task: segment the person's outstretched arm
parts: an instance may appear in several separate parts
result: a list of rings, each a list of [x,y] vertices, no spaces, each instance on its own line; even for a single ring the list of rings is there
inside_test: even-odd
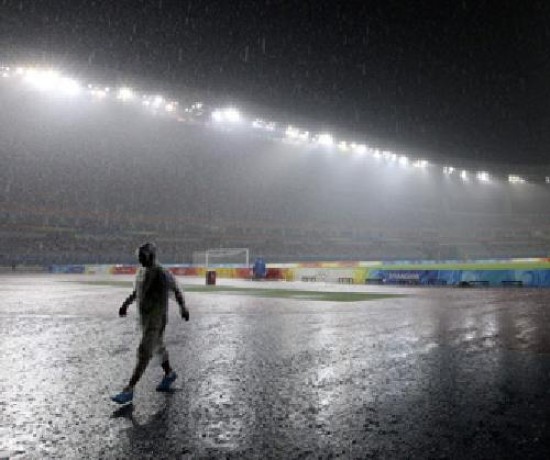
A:
[[[123,303],[119,310],[119,316],[122,316],[120,317],[126,316],[128,307],[135,301],[136,297],[136,290],[134,290],[126,299]]]
[[[183,291],[178,284],[175,276],[169,273],[168,277],[169,281],[169,288],[174,292],[175,298],[179,306],[180,312],[181,317],[187,321],[189,321],[189,312],[186,306],[185,299]]]

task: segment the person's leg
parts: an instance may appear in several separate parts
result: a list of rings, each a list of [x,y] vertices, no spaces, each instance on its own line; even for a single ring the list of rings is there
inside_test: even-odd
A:
[[[177,374],[173,370],[170,365],[168,352],[164,344],[164,329],[165,324],[162,325],[164,326],[160,329],[157,342],[158,346],[157,350],[161,363],[163,369],[165,374],[162,380],[159,384],[156,389],[158,391],[169,391],[171,384],[177,379]]]
[[[164,371],[165,375],[169,375],[173,370],[170,365],[169,359],[169,355],[164,343],[164,337],[165,323],[159,331],[157,339],[157,344],[156,353],[158,354],[161,364],[161,366]]]
[[[122,404],[130,403],[133,399],[134,388],[143,374],[152,356],[153,351],[158,334],[158,328],[155,328],[154,325],[143,323],[142,325],[143,329],[142,338],[137,351],[137,361],[132,375],[128,385],[123,388],[122,392],[110,398],[115,402]]]
[[[148,324],[144,324],[142,339],[137,351],[137,361],[132,375],[128,385],[124,390],[133,390],[133,389],[140,379],[145,371],[152,357],[155,347],[158,335],[158,329],[153,326],[155,325]]]

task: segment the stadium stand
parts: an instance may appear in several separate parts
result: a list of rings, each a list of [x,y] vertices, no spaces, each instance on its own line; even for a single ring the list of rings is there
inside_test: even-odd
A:
[[[315,260],[433,260],[524,257],[547,257],[550,253],[550,186],[527,184],[512,185],[502,181],[485,184],[446,177],[429,169],[421,172],[374,160],[288,144],[244,133],[184,124],[139,114],[126,107],[82,106],[77,113],[50,107],[38,107],[21,93],[16,100],[18,109],[0,114],[0,152],[8,166],[0,169],[0,183],[4,184],[0,204],[0,264],[133,263],[135,246],[150,238],[157,242],[163,262],[190,262],[194,251],[218,247],[249,247],[251,256],[261,255],[271,262],[287,262]],[[14,104],[5,94],[0,102]]]

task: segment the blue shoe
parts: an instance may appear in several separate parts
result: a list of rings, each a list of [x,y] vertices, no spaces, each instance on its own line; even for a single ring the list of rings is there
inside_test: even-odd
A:
[[[133,391],[129,390],[130,391],[123,391],[116,395],[111,397],[111,400],[119,404],[125,404],[131,402],[133,399]]]
[[[158,386],[156,387],[156,391],[162,392],[166,392],[170,390],[170,387],[173,382],[177,379],[177,374],[173,371],[169,374],[164,376],[162,380]]]

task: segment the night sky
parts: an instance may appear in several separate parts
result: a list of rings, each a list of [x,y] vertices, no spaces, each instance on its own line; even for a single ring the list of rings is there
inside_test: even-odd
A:
[[[0,59],[10,63],[35,61],[55,64],[84,76],[100,73],[135,79],[173,89],[192,89],[298,116],[331,127],[386,141],[391,146],[429,152],[443,158],[461,157],[491,161],[531,164],[549,164],[550,126],[550,1],[400,1],[272,0],[178,1],[0,0]]]

